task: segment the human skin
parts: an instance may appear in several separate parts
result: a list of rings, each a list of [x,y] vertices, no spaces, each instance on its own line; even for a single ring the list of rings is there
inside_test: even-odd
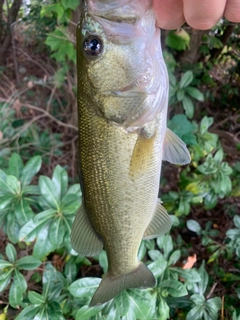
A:
[[[209,29],[218,22],[219,19],[223,16],[230,21],[235,23],[240,22],[240,0],[171,0],[153,0],[153,6],[157,19],[157,24],[159,28],[171,30],[179,28],[186,21],[191,27],[196,29],[205,30]]]

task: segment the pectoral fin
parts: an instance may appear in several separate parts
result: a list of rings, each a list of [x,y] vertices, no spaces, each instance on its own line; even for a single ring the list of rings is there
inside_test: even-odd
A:
[[[94,230],[87,216],[84,206],[84,204],[83,203],[77,214],[73,223],[71,237],[72,248],[80,254],[86,256],[93,256],[100,253],[103,248],[103,243],[99,237]]]
[[[159,200],[156,207],[154,215],[144,234],[143,239],[152,239],[164,234],[170,230],[171,226],[171,220],[166,210],[161,204],[160,200]]]
[[[177,164],[182,165],[189,163],[191,159],[189,152],[185,144],[174,132],[167,128],[164,140],[163,151],[163,160],[165,160],[173,164]]]

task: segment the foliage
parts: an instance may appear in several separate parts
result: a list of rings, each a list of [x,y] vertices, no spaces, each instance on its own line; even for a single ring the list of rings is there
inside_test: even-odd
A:
[[[34,1],[29,5],[29,14],[23,17],[26,38],[34,38],[34,51],[50,56],[52,65],[58,65],[57,70],[52,70],[47,83],[42,84],[42,79],[26,77],[43,87],[54,85],[51,96],[56,88],[61,88],[63,102],[53,100],[53,108],[49,109],[51,102],[44,100],[43,105],[48,105],[46,109],[40,105],[34,90],[27,90],[26,98],[36,105],[31,109],[41,114],[30,113],[29,103],[19,102],[20,90],[0,101],[0,226],[5,233],[6,245],[0,256],[0,293],[6,303],[0,313],[0,319],[6,319],[12,308],[17,310],[16,320],[35,319],[97,319],[118,320],[187,319],[212,320],[220,318],[220,311],[228,319],[239,320],[240,314],[239,302],[240,298],[239,276],[240,268],[240,235],[239,204],[236,199],[240,194],[240,171],[239,158],[231,155],[240,148],[237,143],[229,153],[215,128],[231,132],[231,139],[238,142],[239,118],[239,26],[234,28],[223,20],[210,31],[204,33],[198,49],[200,54],[195,63],[185,64],[181,62],[182,56],[192,52],[192,31],[186,27],[167,33],[166,42],[168,51],[164,55],[168,67],[170,84],[169,100],[171,120],[167,124],[188,146],[192,159],[191,165],[176,169],[173,182],[163,170],[161,200],[172,215],[173,227],[171,233],[152,240],[142,241],[138,254],[157,279],[157,287],[143,290],[129,289],[103,305],[89,308],[88,304],[101,279],[101,274],[107,270],[107,259],[105,250],[90,260],[86,257],[77,255],[71,248],[70,239],[71,224],[81,203],[81,192],[79,184],[75,184],[67,172],[68,165],[52,165],[52,156],[58,158],[69,149],[62,150],[66,138],[62,129],[63,112],[68,114],[67,103],[72,104],[65,96],[65,84],[70,83],[70,94],[75,95],[74,75],[75,71],[75,37],[70,31],[72,15],[80,1],[52,0],[40,2]],[[44,126],[38,121],[43,115],[51,118],[60,129],[56,130],[51,122]],[[199,256],[195,266],[185,263],[193,252]],[[227,222],[226,227],[218,224],[220,214]],[[230,28],[231,32],[227,44],[224,39]],[[75,140],[75,134],[71,133],[71,145]],[[220,113],[219,125],[215,124]],[[45,57],[39,64],[44,65]],[[219,75],[220,66],[224,71]],[[52,170],[45,170],[51,166]]]
[[[1,223],[10,241],[22,248],[26,247],[32,250],[32,255],[17,257],[18,253],[10,242],[6,247],[5,255],[0,260],[0,287],[1,291],[9,289],[9,305],[14,308],[20,307],[21,311],[16,319],[34,319],[38,317],[42,319],[67,319],[70,315],[77,319],[104,319],[109,318],[120,319],[167,319],[171,316],[176,318],[178,307],[185,311],[186,319],[217,319],[221,305],[221,301],[219,297],[208,298],[206,293],[210,288],[210,280],[203,261],[199,269],[183,269],[176,266],[182,255],[181,250],[176,248],[176,244],[172,237],[167,234],[156,239],[143,241],[139,251],[139,259],[143,259],[147,255],[149,259],[147,265],[157,279],[157,286],[152,289],[141,290],[133,289],[123,292],[111,301],[103,305],[92,307],[87,307],[92,295],[101,279],[94,277],[77,278],[78,268],[84,264],[91,265],[90,261],[84,257],[77,257],[71,248],[69,235],[73,218],[80,205],[81,195],[79,185],[68,186],[68,176],[66,171],[58,165],[54,170],[52,179],[41,175],[38,180],[38,185],[32,185],[31,181],[40,169],[42,159],[38,156],[33,157],[24,165],[19,155],[14,153],[9,160],[9,168],[0,171],[0,195]],[[230,253],[239,255],[240,227],[239,216],[235,216],[234,221],[236,228],[228,231],[226,237],[231,240],[224,246]],[[204,233],[197,221],[189,220],[187,224],[190,229],[203,237],[203,241],[210,247],[215,243],[212,239],[215,235],[208,232]],[[59,272],[50,262],[43,263],[52,252],[64,252],[65,257],[62,263],[63,273]],[[24,277],[24,270],[33,270],[36,279],[42,283],[40,291],[36,292],[30,289]],[[103,250],[100,256],[95,258],[105,271],[107,267],[106,254]],[[216,250],[219,256],[224,250],[220,246]],[[180,224],[179,219],[172,217],[175,225]],[[38,268],[42,264],[43,274]]]

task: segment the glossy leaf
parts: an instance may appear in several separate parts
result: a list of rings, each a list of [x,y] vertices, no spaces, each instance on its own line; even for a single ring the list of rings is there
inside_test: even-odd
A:
[[[188,219],[186,223],[188,228],[188,229],[198,234],[199,235],[201,234],[202,230],[201,226],[200,225],[197,221],[190,219],[189,220]]]
[[[18,260],[17,259],[16,266],[19,268],[17,269],[30,270],[34,270],[40,266],[42,262],[38,259],[33,256],[26,256],[24,257],[23,257]]]
[[[0,292],[1,292],[6,289],[6,288],[9,284],[11,280],[13,271],[14,269],[12,268],[0,276]]]
[[[15,210],[16,219],[17,219],[19,225],[22,226],[26,224],[34,215],[34,214],[30,206],[26,200],[22,198],[18,204],[16,205]]]
[[[86,278],[88,277],[77,280],[71,284],[68,288],[68,289],[73,296],[77,298],[84,297],[92,297],[92,296],[99,285],[101,281],[101,279],[99,278]]]
[[[30,158],[23,168],[20,178],[23,188],[24,187],[29,184],[33,178],[39,171],[41,167],[42,161],[41,156],[35,156],[31,158]]]
[[[189,311],[187,315],[186,320],[202,320],[203,312],[204,308],[203,310],[202,306],[196,306],[194,307]]]
[[[41,176],[39,180],[39,185],[41,193],[44,198],[44,200],[48,203],[49,207],[57,210],[58,212],[60,209],[60,199],[58,195],[57,191],[54,184],[50,178],[43,176]]]
[[[128,295],[125,290],[118,295],[117,296],[114,300],[114,304],[119,315],[122,316],[126,315],[128,312],[130,307],[130,303]]]
[[[13,153],[9,160],[9,166],[7,171],[9,175],[13,175],[14,176],[18,179],[20,178],[23,167],[23,163],[21,158],[18,153]]]
[[[22,311],[16,318],[15,320],[32,319],[34,319],[34,317],[38,312],[40,308],[40,306],[38,305],[32,305],[25,307]]]
[[[68,175],[65,169],[64,169],[59,165],[57,165],[54,170],[53,172],[52,181],[55,187],[56,192],[58,196],[58,200],[59,200],[63,197],[67,190],[68,184]]]
[[[188,96],[184,96],[182,100],[183,107],[185,111],[188,118],[191,119],[192,119],[192,118],[194,114],[194,106],[192,101]]]
[[[199,289],[199,293],[202,295],[204,294],[207,288],[208,283],[209,279],[209,277],[207,271],[205,269],[205,261],[203,261],[198,271],[201,277],[201,280],[198,285]]]
[[[100,265],[103,269],[104,273],[106,273],[108,269],[108,262],[107,255],[105,250],[102,250],[100,254],[99,255],[99,263]]]
[[[49,232],[49,228],[48,227],[44,227],[38,235],[38,236],[33,249],[33,254],[36,258],[41,259],[48,255],[51,252],[55,250],[55,246],[51,243],[49,238],[48,236]]]
[[[87,306],[83,306],[83,307],[79,309],[76,315],[76,320],[88,320],[90,319],[102,310],[103,306],[104,305],[98,305],[100,306],[91,307]]]
[[[167,261],[163,258],[161,258],[149,264],[148,267],[151,271],[156,279],[165,271],[167,266]]]
[[[188,294],[186,287],[180,282],[175,280],[167,279],[169,280],[164,280],[160,285],[161,288],[166,288],[170,295],[174,297],[179,297],[184,296]]]
[[[188,269],[176,268],[172,268],[172,271],[177,273],[179,276],[179,277],[183,278],[188,281],[191,282],[195,283],[196,282],[200,282],[201,280],[201,278],[197,271],[194,269]]]
[[[62,216],[58,216],[53,219],[49,227],[49,238],[52,244],[57,248],[61,247],[63,240],[65,234],[67,230],[63,219]]]
[[[204,101],[204,95],[196,88],[192,87],[188,86],[190,87],[185,88],[185,91],[193,98],[199,101]]]
[[[8,243],[5,250],[6,251],[6,255],[8,259],[11,263],[15,263],[15,262],[17,258],[17,253],[15,248],[12,244]]]
[[[193,73],[192,71],[189,71],[185,72],[181,78],[179,86],[180,88],[184,88],[188,86],[189,86],[189,85],[193,80]]]
[[[31,303],[36,305],[40,305],[45,303],[45,298],[41,295],[38,293],[34,291],[29,291],[28,293],[28,297]]]

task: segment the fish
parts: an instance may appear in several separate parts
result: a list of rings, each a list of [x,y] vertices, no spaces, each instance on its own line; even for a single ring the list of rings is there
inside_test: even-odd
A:
[[[171,227],[171,219],[158,197],[162,160],[181,165],[190,163],[190,155],[183,141],[167,128],[168,88],[168,76],[162,53],[160,41],[160,31],[156,26],[156,20],[150,0],[89,0],[84,2],[79,24],[77,28],[77,54],[79,153],[80,181],[83,195],[82,205],[74,220],[71,235],[72,248],[81,255],[90,256],[98,255],[105,248],[108,261],[108,269],[92,298],[90,307],[107,302],[124,290],[131,288],[148,288],[156,286],[156,280],[147,266],[138,260],[138,250],[143,239],[152,239],[169,231]]]

